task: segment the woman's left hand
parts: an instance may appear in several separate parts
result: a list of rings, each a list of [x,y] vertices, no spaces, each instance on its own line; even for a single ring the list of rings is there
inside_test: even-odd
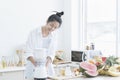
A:
[[[51,62],[52,64],[52,60],[51,57],[48,56],[47,58],[46,65],[47,69],[48,67],[48,66]]]

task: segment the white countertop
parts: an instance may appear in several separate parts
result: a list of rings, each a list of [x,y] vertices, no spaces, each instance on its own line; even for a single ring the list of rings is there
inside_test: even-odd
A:
[[[0,72],[4,72],[15,71],[25,70],[25,67],[7,67],[3,69],[0,69]]]
[[[120,76],[118,77],[105,76],[101,76],[91,77],[87,77],[80,76],[76,77],[68,77],[64,78],[64,77],[53,78],[51,79],[60,80],[120,80]]]
[[[72,79],[68,79],[71,80],[120,80],[120,75],[119,77],[115,77],[105,76],[101,76],[93,77],[89,78],[80,76],[80,77]],[[16,71],[25,70],[25,67],[6,67],[8,68],[0,69],[0,73],[5,72]],[[68,80],[67,78],[66,80]],[[60,78],[59,77],[59,79],[60,79]]]
[[[120,76],[118,77],[105,76],[101,76],[91,77],[87,77],[80,76],[76,77],[50,77],[57,80],[120,80]],[[62,64],[58,65],[59,67],[63,66],[63,67],[67,65],[74,66],[78,67],[79,66],[75,64],[77,63],[73,64],[74,63],[70,64]],[[56,67],[56,66],[55,65],[55,67]]]
[[[83,77],[72,79],[68,79],[71,80],[120,80],[120,76],[118,77],[105,76],[99,76],[90,78]]]

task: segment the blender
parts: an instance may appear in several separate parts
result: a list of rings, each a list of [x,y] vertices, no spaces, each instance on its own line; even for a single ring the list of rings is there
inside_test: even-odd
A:
[[[40,49],[35,49],[34,52],[34,56],[36,64],[35,70],[34,73],[34,78],[42,79],[43,78],[47,78],[47,74],[46,63],[46,49],[42,48],[38,48]]]

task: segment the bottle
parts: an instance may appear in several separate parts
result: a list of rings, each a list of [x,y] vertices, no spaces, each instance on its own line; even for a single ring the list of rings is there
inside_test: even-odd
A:
[[[92,50],[96,49],[95,48],[95,47],[94,43],[91,43],[90,48]]]
[[[90,48],[87,44],[86,49],[86,50],[90,50]]]
[[[1,70],[2,68],[2,61],[1,60],[2,60],[0,56],[0,68]]]
[[[2,56],[1,62],[2,64],[2,68],[5,68],[6,66],[5,56]]]

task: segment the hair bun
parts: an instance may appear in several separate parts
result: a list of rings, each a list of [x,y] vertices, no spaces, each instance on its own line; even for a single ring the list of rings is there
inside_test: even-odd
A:
[[[63,11],[61,12],[57,12],[56,15],[58,15],[60,17],[65,14],[64,13]]]

